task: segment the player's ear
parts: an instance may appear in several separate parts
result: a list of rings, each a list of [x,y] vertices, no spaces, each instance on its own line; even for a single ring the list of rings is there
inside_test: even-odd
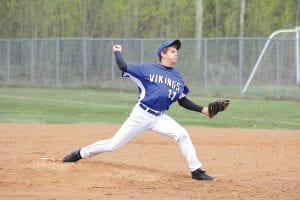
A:
[[[165,53],[166,55],[166,51],[162,51],[160,54],[161,59],[164,55]]]
[[[159,56],[159,61],[161,61],[163,56],[162,57],[163,52],[161,52]]]

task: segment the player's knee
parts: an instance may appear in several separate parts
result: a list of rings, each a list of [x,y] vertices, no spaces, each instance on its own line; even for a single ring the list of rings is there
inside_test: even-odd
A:
[[[182,128],[183,129],[178,130],[178,132],[176,140],[177,141],[184,139],[188,137],[188,133],[186,129]]]
[[[106,148],[107,152],[110,152],[115,150],[119,148],[120,148],[121,145],[119,145],[116,143],[112,141],[111,140],[107,146],[107,150]]]
[[[110,152],[116,149],[117,149],[116,146],[109,144],[106,149],[107,152]]]

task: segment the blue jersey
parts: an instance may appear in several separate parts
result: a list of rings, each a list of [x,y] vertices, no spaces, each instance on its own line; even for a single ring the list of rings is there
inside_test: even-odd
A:
[[[170,105],[183,97],[189,92],[189,89],[185,86],[180,74],[177,69],[164,67],[163,65],[157,64],[127,64],[127,71],[122,73],[124,77],[130,77],[134,83],[138,86],[139,92],[139,96],[138,101],[142,103],[150,108],[161,112],[169,109]]]

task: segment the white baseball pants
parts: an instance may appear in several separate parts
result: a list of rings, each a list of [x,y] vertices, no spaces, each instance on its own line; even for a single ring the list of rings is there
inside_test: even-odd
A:
[[[152,130],[172,138],[176,141],[180,148],[183,155],[187,161],[190,171],[193,171],[203,166],[197,158],[195,149],[188,134],[186,130],[174,120],[166,114],[163,114],[159,116],[155,116],[140,108],[139,104],[136,104],[127,120],[123,124],[113,137],[109,139],[100,140],[95,143],[85,147],[81,148],[80,154],[83,159],[90,158],[98,154],[105,152],[109,152],[119,148],[140,134],[144,131],[148,130]]]

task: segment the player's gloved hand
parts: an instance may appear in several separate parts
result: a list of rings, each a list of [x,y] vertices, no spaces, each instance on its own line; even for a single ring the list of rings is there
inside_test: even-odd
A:
[[[229,106],[230,102],[229,100],[218,100],[213,102],[212,102],[208,104],[208,116],[211,118],[218,114],[219,112],[223,111]]]

